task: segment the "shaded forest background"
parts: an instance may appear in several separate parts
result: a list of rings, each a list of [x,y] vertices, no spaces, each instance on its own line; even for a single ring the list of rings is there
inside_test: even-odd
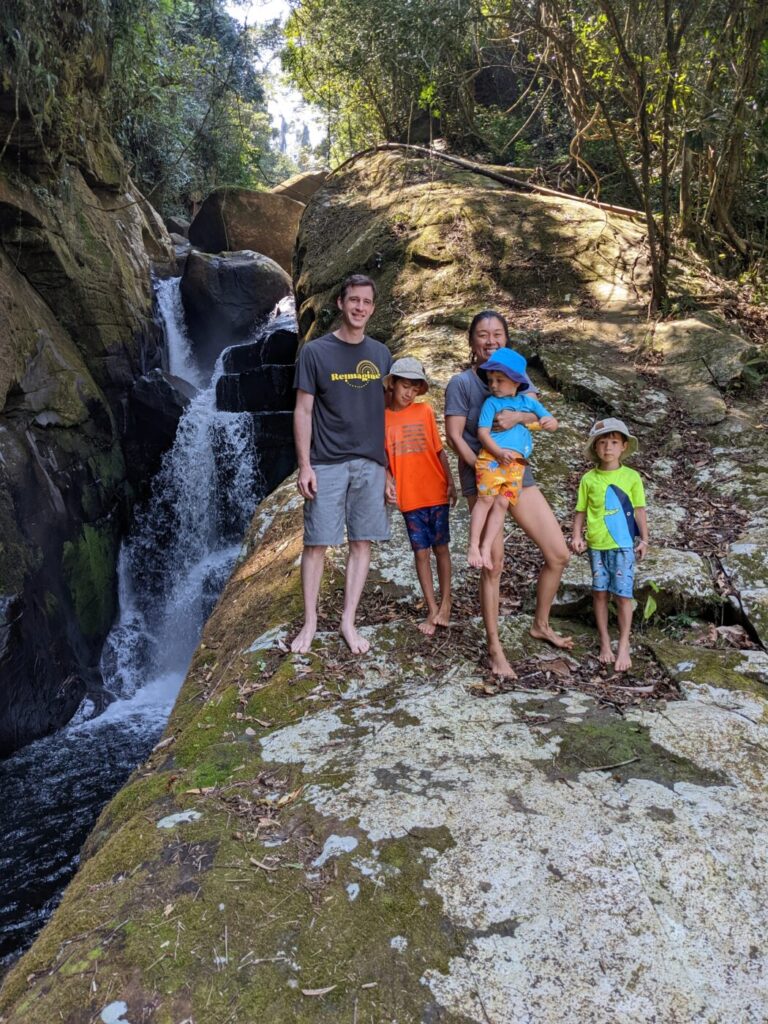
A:
[[[85,80],[92,86],[109,127],[144,192],[163,214],[185,211],[217,184],[269,187],[298,169],[279,149],[266,107],[264,56],[281,46],[284,71],[301,96],[320,110],[328,137],[312,158],[334,166],[354,152],[384,141],[441,142],[452,152],[523,170],[528,179],[590,198],[642,210],[648,227],[655,307],[665,309],[671,246],[686,239],[708,258],[716,272],[748,282],[762,295],[768,244],[768,5],[760,0],[400,0],[292,0],[284,38],[279,22],[246,28],[217,0],[12,0],[1,7],[3,93],[19,117],[26,109],[52,163],[82,131],[79,97],[72,92]]]

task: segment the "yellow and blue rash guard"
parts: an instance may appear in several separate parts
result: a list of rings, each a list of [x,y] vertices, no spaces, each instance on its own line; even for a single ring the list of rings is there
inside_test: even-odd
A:
[[[580,481],[576,507],[576,512],[586,512],[586,542],[588,547],[597,550],[608,550],[634,547],[634,540],[638,532],[633,510],[645,507],[646,502],[642,480],[637,471],[621,465],[618,469],[606,471],[596,468],[587,472]]]

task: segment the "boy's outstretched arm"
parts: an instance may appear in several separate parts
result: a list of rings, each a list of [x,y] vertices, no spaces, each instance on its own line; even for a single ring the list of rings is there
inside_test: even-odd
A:
[[[477,437],[483,448],[496,458],[500,462],[506,464],[510,462],[512,457],[509,451],[500,447],[497,443],[492,440],[490,427],[478,427],[477,432]]]
[[[634,510],[635,517],[640,533],[640,539],[635,548],[636,556],[639,561],[647,554],[649,539],[646,510],[644,507],[639,507]]]
[[[585,513],[577,511],[574,516],[573,527],[572,548],[575,553],[580,554],[584,552],[587,546],[583,536],[583,532],[585,517]]]
[[[539,423],[540,429],[543,430],[553,432],[557,430],[559,426],[559,421],[553,416],[549,415],[540,418]]]
[[[442,448],[438,454],[438,456],[446,479],[447,495],[451,507],[455,507],[457,500],[457,494],[455,485],[449,463],[445,452]]]

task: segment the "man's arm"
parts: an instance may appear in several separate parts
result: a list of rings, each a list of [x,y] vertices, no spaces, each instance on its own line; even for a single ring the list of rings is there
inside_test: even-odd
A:
[[[315,473],[310,464],[310,448],[312,436],[312,414],[314,402],[314,395],[297,388],[293,422],[293,431],[299,471],[298,480],[298,488],[303,497],[309,500],[315,499],[317,492],[317,481]]]

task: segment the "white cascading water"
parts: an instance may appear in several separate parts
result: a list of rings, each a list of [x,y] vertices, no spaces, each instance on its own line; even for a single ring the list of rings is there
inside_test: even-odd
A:
[[[199,389],[205,383],[195,361],[186,329],[180,287],[180,277],[156,281],[155,292],[158,312],[164,331],[169,373],[183,378]]]
[[[207,617],[233,567],[244,534],[263,491],[250,414],[217,412],[214,385],[222,369],[218,363],[211,380],[191,401],[180,420],[174,445],[165,455],[145,507],[138,510],[118,560],[120,615],[104,646],[101,664],[105,685],[115,698],[99,716],[92,702],[86,699],[71,723],[58,733],[32,744],[0,764],[0,789],[12,810],[0,828],[0,968],[26,946],[60,898],[61,889],[76,867],[81,844],[100,808],[151,749],[164,726]],[[200,379],[186,334],[177,278],[157,284],[157,302],[165,330],[169,371],[198,386]]]

